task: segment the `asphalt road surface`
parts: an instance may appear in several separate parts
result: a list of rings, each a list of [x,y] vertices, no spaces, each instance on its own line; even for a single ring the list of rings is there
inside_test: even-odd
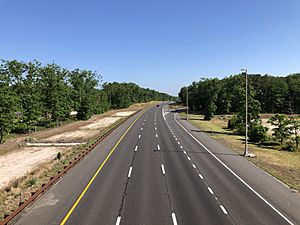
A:
[[[50,189],[45,194],[13,222],[17,224],[61,224],[148,225],[159,225],[236,224],[255,225],[300,224],[299,208],[300,200],[299,195],[240,156],[215,141],[186,122],[178,118],[177,113],[168,110],[166,105],[162,104],[158,107],[153,107],[131,118],[101,143],[83,160]]]

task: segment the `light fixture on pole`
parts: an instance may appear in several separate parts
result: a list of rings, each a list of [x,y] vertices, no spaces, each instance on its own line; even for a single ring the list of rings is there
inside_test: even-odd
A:
[[[248,78],[247,69],[241,69],[242,73],[242,75],[245,75],[245,79],[246,83],[245,88],[246,93],[245,96],[245,147],[243,156],[247,157],[250,156],[248,148]]]
[[[188,110],[189,109],[188,102],[188,86],[186,87],[187,91],[186,96],[187,110],[187,114],[186,120],[190,119],[189,118],[188,115],[189,111]]]

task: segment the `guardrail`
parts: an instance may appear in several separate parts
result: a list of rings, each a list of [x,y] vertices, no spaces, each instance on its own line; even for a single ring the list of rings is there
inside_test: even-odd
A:
[[[127,121],[127,120],[143,110],[144,109],[140,109],[133,114],[128,117],[124,120],[119,123],[118,123],[106,132],[100,136],[99,137],[94,143],[90,145],[84,150],[75,157],[74,160],[69,163],[69,165],[65,166],[63,170],[59,172],[56,176],[50,178],[50,179],[47,183],[43,184],[42,184],[41,188],[36,191],[36,192],[32,193],[32,196],[23,203],[13,212],[3,220],[0,223],[0,225],[5,225],[7,224],[13,219],[30,204],[36,200],[39,197],[49,188],[56,182],[69,170],[73,167],[80,161],[90,152],[102,141],[110,134],[119,127]]]

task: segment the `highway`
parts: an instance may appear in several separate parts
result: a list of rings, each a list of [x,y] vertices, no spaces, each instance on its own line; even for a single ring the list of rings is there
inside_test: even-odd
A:
[[[211,224],[218,225],[227,224],[264,225],[287,224],[300,224],[299,208],[300,200],[299,193],[294,193],[281,183],[241,157],[204,134],[185,121],[179,119],[177,112],[169,110],[167,105],[161,103],[158,107],[153,107],[138,114],[131,118],[101,143],[91,153],[69,172],[37,201],[13,222],[17,224],[73,224],[136,225],[182,225]]]

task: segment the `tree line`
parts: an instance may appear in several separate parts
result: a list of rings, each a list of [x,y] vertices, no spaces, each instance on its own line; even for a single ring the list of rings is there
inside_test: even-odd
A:
[[[267,139],[266,133],[267,129],[261,126],[261,120],[258,113],[276,113],[277,115],[271,118],[269,122],[276,125],[283,124],[281,129],[274,129],[274,135],[282,143],[282,137],[289,140],[292,143],[291,146],[298,146],[299,139],[298,135],[299,125],[298,121],[280,114],[296,114],[300,113],[300,73],[289,75],[285,77],[280,77],[268,75],[252,74],[248,75],[248,108],[249,136],[250,140],[257,142],[261,142]],[[188,94],[189,108],[194,111],[197,111],[204,114],[204,120],[210,120],[216,114],[235,114],[228,122],[228,128],[232,129],[239,133],[244,134],[245,130],[245,76],[240,74],[221,79],[215,78],[203,78],[186,87],[182,87],[179,93],[179,97],[182,103],[186,106],[187,90]]]
[[[206,114],[208,119],[215,114],[226,114],[240,111],[240,107],[244,108],[245,100],[245,77],[240,74],[221,79],[213,78],[204,78],[194,82],[188,86],[189,96],[189,105],[192,110],[196,111],[200,111]],[[259,107],[259,111],[262,113],[300,113],[300,73],[296,74],[292,74],[285,77],[277,77],[277,76],[253,74],[248,75],[249,95],[250,102]],[[182,87],[179,93],[179,96],[184,105],[186,103],[186,95],[187,87]]]
[[[163,101],[175,99],[174,97],[146,88],[142,88],[133,83],[103,83],[102,78],[98,73],[90,70],[84,70],[76,69],[70,71],[54,63],[50,64],[44,65],[37,61],[26,62],[1,60],[0,63],[0,143],[4,142],[4,136],[9,133],[26,133],[44,127],[52,127],[74,118],[69,114],[73,111],[77,112],[76,119],[85,120],[89,119],[94,114],[99,114],[111,109],[115,109],[127,107],[133,103],[144,102],[155,100]]]

